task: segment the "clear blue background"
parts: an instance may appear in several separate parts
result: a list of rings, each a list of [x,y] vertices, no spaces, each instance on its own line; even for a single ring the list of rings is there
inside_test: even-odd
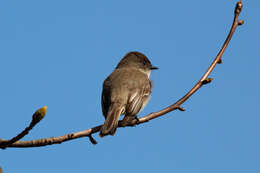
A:
[[[136,50],[145,53],[154,65],[161,68],[150,76],[154,82],[154,87],[151,100],[140,116],[159,110],[171,104],[181,97],[196,83],[212,61],[225,39],[231,25],[236,1],[232,0],[210,1],[206,0],[166,1],[140,1],[136,0],[126,1],[113,0],[89,1],[56,1],[10,0],[0,2],[0,111],[0,138],[8,139],[14,136],[29,124],[33,112],[44,105],[48,106],[47,116],[22,140],[28,140],[61,135],[86,129],[103,123],[100,100],[103,80],[108,76],[122,57],[129,51]],[[28,173],[61,172],[89,172],[93,173],[108,172],[148,172],[209,173],[230,172],[243,173],[260,173],[259,103],[260,95],[259,89],[260,59],[259,52],[260,28],[259,15],[260,1],[244,1],[244,8],[239,19],[245,19],[245,24],[238,28],[223,58],[223,64],[217,66],[210,77],[214,78],[212,83],[202,88],[184,104],[186,112],[174,111],[162,117],[136,127],[119,129],[115,136],[102,139],[94,135],[100,144],[93,146],[86,137],[61,144],[38,148],[10,148],[0,151],[0,165],[6,173],[24,172]]]

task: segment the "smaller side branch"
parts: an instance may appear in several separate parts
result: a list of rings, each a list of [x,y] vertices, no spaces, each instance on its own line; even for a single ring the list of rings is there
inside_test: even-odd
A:
[[[31,129],[43,119],[45,115],[47,110],[47,106],[45,106],[39,109],[33,114],[32,119],[32,120],[29,126],[27,127],[20,133],[16,136],[9,140],[4,140],[0,139],[0,147],[1,149],[5,149],[5,148],[21,139],[26,135],[28,134]]]

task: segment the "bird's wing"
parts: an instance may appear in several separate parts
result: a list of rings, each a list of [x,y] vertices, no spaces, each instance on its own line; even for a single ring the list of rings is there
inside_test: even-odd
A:
[[[101,98],[102,110],[103,114],[105,118],[106,118],[111,102],[110,97],[111,99],[110,94],[110,93],[108,89],[104,88],[103,89]]]
[[[137,87],[137,88],[131,90],[128,101],[128,107],[126,109],[126,115],[128,116],[137,115],[144,107],[148,101],[151,93],[151,83],[148,79],[146,84],[141,87]]]

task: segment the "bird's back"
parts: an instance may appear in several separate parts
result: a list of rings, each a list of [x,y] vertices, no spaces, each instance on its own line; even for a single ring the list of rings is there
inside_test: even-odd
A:
[[[134,68],[121,68],[113,71],[110,76],[107,77],[103,84],[102,101],[102,108],[103,114],[106,118],[106,115],[111,104],[117,102],[121,104],[126,105],[128,104],[130,106],[125,108],[125,112],[129,112],[131,111],[127,109],[140,109],[138,110],[132,110],[133,113],[137,113],[139,112],[141,108],[134,108],[133,105],[131,106],[127,103],[132,102],[138,102],[138,99],[144,99],[142,98],[138,98],[139,96],[144,97],[148,96],[149,97],[151,90],[151,83],[147,75],[147,74],[144,73]]]

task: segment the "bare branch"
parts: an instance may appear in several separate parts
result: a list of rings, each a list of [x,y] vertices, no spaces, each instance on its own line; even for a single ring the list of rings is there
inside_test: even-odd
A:
[[[242,1],[238,1],[235,8],[235,13],[233,23],[229,33],[222,47],[214,60],[207,70],[200,79],[188,93],[181,98],[175,103],[157,112],[154,112],[142,117],[137,120],[135,119],[127,124],[123,124],[122,121],[119,121],[119,127],[132,126],[138,125],[149,121],[156,118],[164,115],[172,111],[177,109],[181,111],[186,110],[180,106],[184,103],[184,102],[199,89],[204,85],[210,83],[212,80],[212,78],[208,78],[210,74],[217,64],[223,63],[222,62],[221,58],[229,43],[237,27],[243,24],[244,22],[243,20],[239,21],[238,18],[242,10]],[[97,144],[96,140],[91,135],[100,131],[101,125],[95,127],[82,131],[77,132],[58,137],[44,138],[36,140],[28,141],[17,141],[17,139],[13,140],[14,141],[9,140],[8,144],[2,145],[1,144],[8,142],[8,141],[0,141],[0,145],[1,147],[37,147],[55,144],[59,144],[63,142],[78,138],[84,137],[88,137],[93,144]],[[18,140],[20,139],[28,133],[30,128],[25,135],[21,135]]]
[[[20,133],[16,136],[9,140],[4,140],[0,139],[0,148],[3,149],[4,149],[10,145],[21,139],[26,135],[28,134],[30,130],[32,130],[33,127],[43,119],[45,115],[47,110],[47,106],[45,106],[39,109],[33,114],[32,119],[32,120],[29,126],[27,127]]]

